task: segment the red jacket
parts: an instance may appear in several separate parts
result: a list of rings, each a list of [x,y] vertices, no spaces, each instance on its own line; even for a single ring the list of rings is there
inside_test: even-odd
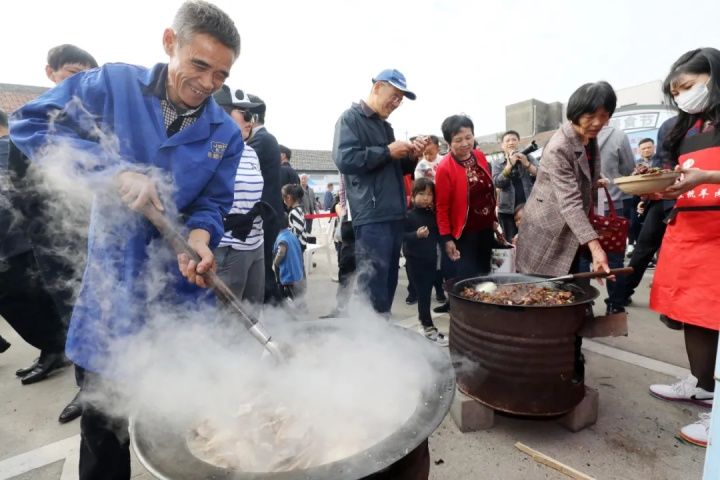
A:
[[[443,237],[452,236],[455,240],[460,237],[467,221],[468,209],[468,186],[466,170],[452,158],[449,152],[440,162],[437,168],[435,180],[436,196],[436,216],[439,233]],[[484,154],[479,150],[472,151],[478,164],[487,174],[489,179],[492,179],[490,168]]]

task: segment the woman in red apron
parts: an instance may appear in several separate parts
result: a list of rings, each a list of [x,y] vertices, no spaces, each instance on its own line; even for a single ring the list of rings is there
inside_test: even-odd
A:
[[[720,51],[709,47],[688,52],[675,62],[664,84],[664,91],[680,109],[677,122],[666,138],[665,143],[683,175],[680,181],[663,193],[663,198],[677,198],[676,208],[670,214],[651,291],[650,308],[683,323],[686,347],[692,375],[672,385],[651,385],[649,393],[664,400],[690,402],[706,407],[712,407],[714,384],[713,374],[720,327],[720,285],[716,277],[720,267]],[[681,438],[696,445],[706,446],[711,415],[702,413],[699,422],[683,427],[680,432]]]

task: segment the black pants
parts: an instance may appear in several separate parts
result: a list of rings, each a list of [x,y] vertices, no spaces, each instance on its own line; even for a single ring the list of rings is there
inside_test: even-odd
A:
[[[713,392],[715,387],[714,374],[718,341],[718,331],[685,323],[684,330],[685,341],[691,372],[698,380],[697,386],[709,392]]]
[[[514,214],[510,213],[506,213],[498,212],[498,221],[503,231],[503,234],[507,241],[511,241],[518,232],[518,229],[514,218]]]
[[[0,274],[0,313],[20,336],[28,343],[46,353],[60,353],[64,351],[67,327],[60,315],[56,304],[47,289],[41,275],[34,253],[30,251],[10,258],[7,262],[9,268]]]
[[[265,270],[265,284],[264,303],[276,305],[282,301],[282,296],[276,281],[275,273],[272,267],[274,258],[273,253],[273,247],[279,231],[274,224],[276,222],[267,222],[264,226],[264,237],[263,241]]]
[[[630,213],[630,226],[628,236],[628,243],[631,245],[635,245],[636,243],[643,225],[643,223],[646,217],[644,216],[639,216],[637,212],[637,207],[640,202],[640,197],[635,195],[632,199],[632,210]]]
[[[455,262],[451,262],[454,272],[453,276],[459,279],[482,275],[486,275],[490,272],[492,248],[493,244],[493,229],[489,229],[477,232],[464,232],[459,239],[455,240],[456,247],[460,252],[460,258]]]
[[[337,309],[341,310],[345,307],[352,292],[351,291],[353,276],[356,270],[355,249],[355,240],[354,233],[351,222],[343,222],[341,225],[341,242],[338,254],[338,281],[339,283],[336,295],[336,299]]]
[[[610,306],[623,307],[634,293],[640,283],[647,268],[660,247],[666,228],[664,221],[666,214],[663,201],[655,201],[648,204],[643,225],[635,245],[635,249],[628,265],[634,268],[633,274],[625,276],[618,276],[615,283],[615,287],[607,301]]]
[[[130,480],[130,458],[128,422],[126,418],[112,417],[91,403],[83,400],[83,414],[81,420],[81,434],[79,472],[79,480]],[[104,394],[110,394],[107,384],[96,374],[85,370],[83,377],[82,392],[91,398],[95,392],[102,390]]]
[[[437,278],[436,271],[436,259],[426,259],[411,257],[406,257],[406,266],[410,281],[413,284],[418,302],[418,317],[421,323],[425,327],[430,327],[434,326],[432,320],[430,311],[432,290]]]

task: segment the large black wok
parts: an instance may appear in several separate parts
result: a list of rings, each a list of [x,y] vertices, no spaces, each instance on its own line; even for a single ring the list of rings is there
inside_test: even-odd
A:
[[[411,416],[399,429],[378,443],[352,456],[339,461],[303,470],[275,473],[258,473],[234,471],[214,466],[199,459],[190,452],[186,440],[191,426],[184,427],[178,426],[168,419],[152,417],[141,411],[131,419],[130,428],[132,446],[140,461],[156,478],[167,480],[207,480],[211,479],[244,480],[357,480],[380,471],[409,454],[431,435],[447,414],[454,394],[455,384],[454,372],[447,352],[439,348],[416,333],[399,327],[391,327],[400,335],[406,335],[419,340],[421,350],[432,367],[432,375],[427,378],[427,383]],[[332,321],[298,322],[298,332],[292,337],[295,342],[314,342],[325,332],[337,330]],[[377,392],[379,408],[384,400],[381,392]]]

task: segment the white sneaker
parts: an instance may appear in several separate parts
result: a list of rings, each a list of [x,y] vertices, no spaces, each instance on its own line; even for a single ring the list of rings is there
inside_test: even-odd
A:
[[[709,392],[701,388],[697,387],[697,378],[691,375],[671,385],[655,384],[649,387],[650,394],[661,399],[671,401],[678,401],[692,403],[701,406],[711,408],[714,396],[714,392]]]
[[[439,346],[446,347],[450,344],[446,336],[438,331],[436,327],[422,327],[422,332],[426,338],[434,342]]]
[[[702,447],[707,447],[711,417],[710,413],[701,413],[697,422],[686,426],[681,429],[679,434],[680,438],[689,443]]]

